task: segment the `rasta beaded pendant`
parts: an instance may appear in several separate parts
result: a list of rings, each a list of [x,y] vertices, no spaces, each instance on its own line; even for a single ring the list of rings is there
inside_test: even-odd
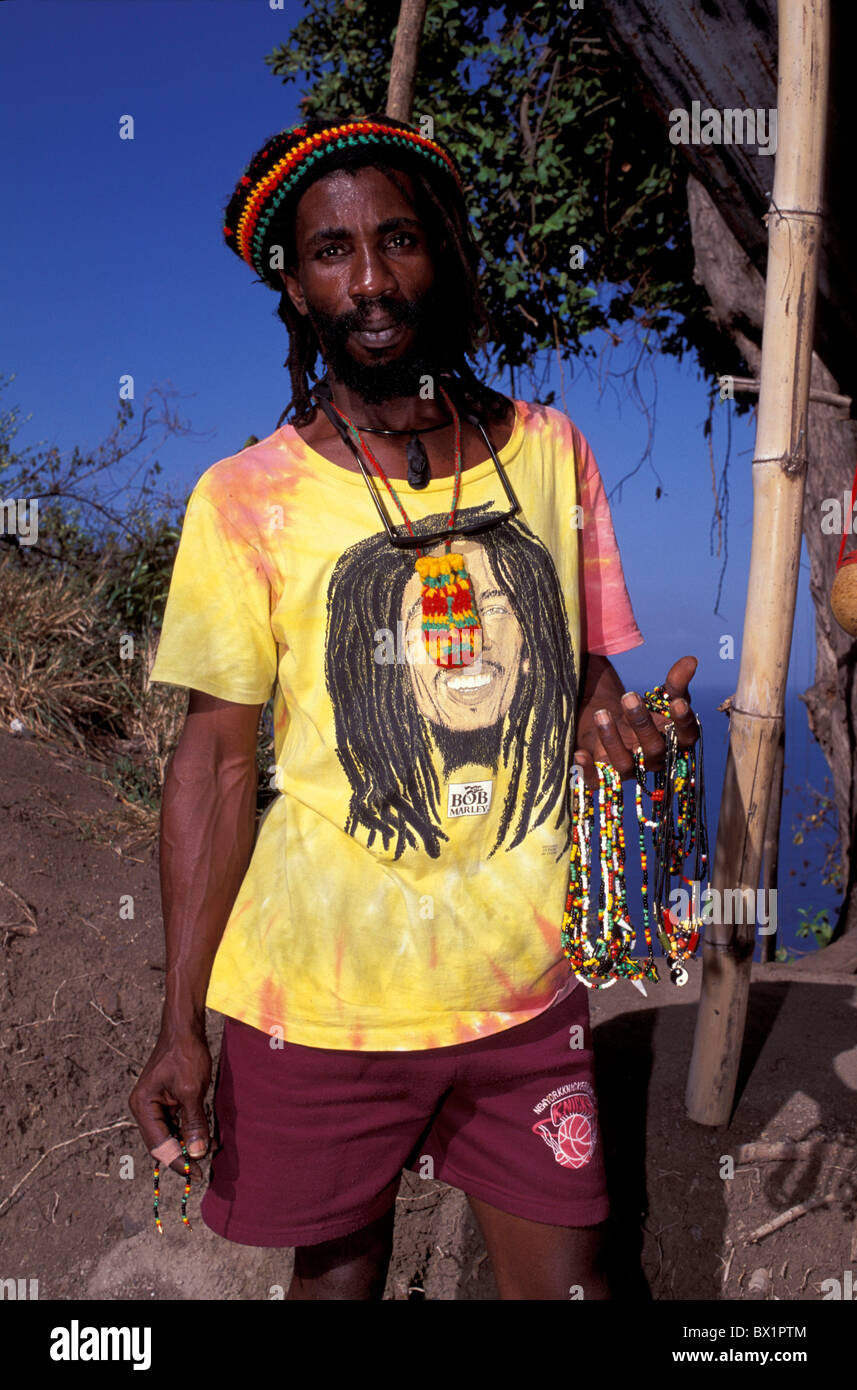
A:
[[[457,553],[448,552],[440,557],[420,556],[414,565],[422,581],[422,629],[427,653],[438,665],[447,667],[471,664],[481,655],[481,627],[475,611],[471,580],[467,573],[464,557]]]
[[[417,549],[415,568],[421,580],[422,614],[421,624],[426,654],[438,665],[444,667],[466,666],[480,658],[482,649],[482,631],[476,608],[472,585],[463,555],[450,551],[451,533],[444,556],[426,556]],[[375,469],[402,515],[406,529],[413,536],[413,528],[395,489],[364,441],[357,426],[331,401],[332,406]],[[453,418],[455,434],[455,468],[453,498],[447,522],[447,531],[452,532],[460,494],[462,463],[460,418],[451,400],[442,385],[439,390]]]
[[[675,986],[683,986],[689,978],[683,964],[696,950],[705,921],[697,892],[708,872],[708,857],[701,724],[698,744],[691,750],[679,751],[672,722],[665,725],[666,755],[664,772],[654,772],[654,790],[648,791],[642,752],[635,753],[637,814],[642,875],[643,924],[648,956],[642,961],[632,957],[636,936],[629,917],[625,878],[622,780],[612,766],[598,762],[600,838],[600,878],[596,933],[590,934],[591,874],[591,828],[594,823],[594,794],[577,772],[573,777],[574,808],[568,891],[562,929],[562,948],[576,976],[589,988],[607,988],[621,978],[629,980],[645,995],[644,979],[659,982],[653,949],[650,903],[656,932]],[[671,879],[677,876],[693,890],[687,915],[672,905]],[[643,701],[651,711],[669,714],[669,703],[664,686],[646,694]],[[683,876],[684,861],[695,853],[693,880]],[[645,842],[646,829],[652,832],[651,876]],[[643,806],[643,795],[652,800],[648,816]]]

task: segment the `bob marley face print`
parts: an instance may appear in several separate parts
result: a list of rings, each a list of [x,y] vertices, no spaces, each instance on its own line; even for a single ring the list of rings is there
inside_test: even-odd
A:
[[[455,542],[455,550],[463,555],[474,593],[482,630],[482,656],[465,667],[443,667],[421,659],[418,636],[421,632],[421,588],[419,576],[414,573],[405,588],[402,612],[405,648],[420,658],[410,663],[415,696],[421,714],[435,726],[456,731],[473,731],[497,726],[509,709],[520,672],[523,635],[509,595],[500,588],[485,548],[475,539],[461,538]],[[426,552],[431,555],[444,553],[440,545]]]
[[[419,593],[409,553],[391,546],[385,534],[370,537],[345,550],[334,568],[328,590],[324,677],[333,706],[338,756],[353,790],[344,831],[355,836],[362,831],[370,848],[378,835],[396,859],[408,846],[438,858],[444,840],[442,778],[467,765],[469,777],[496,774],[502,765],[506,789],[494,851],[513,848],[554,812],[556,826],[567,823],[563,854],[571,842],[571,796],[569,772],[577,697],[577,676],[563,597],[551,553],[519,517],[493,530],[452,542],[465,554],[484,634],[482,658],[468,666],[447,669],[419,659]],[[447,515],[438,513],[412,523],[416,536],[442,530]],[[496,517],[492,502],[458,512],[462,524]]]

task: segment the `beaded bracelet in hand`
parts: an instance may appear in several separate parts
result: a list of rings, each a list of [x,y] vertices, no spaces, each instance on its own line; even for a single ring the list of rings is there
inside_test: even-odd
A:
[[[590,846],[594,809],[594,794],[577,772],[573,784],[573,827],[568,890],[562,930],[563,950],[578,978],[589,988],[607,988],[620,978],[628,979],[645,994],[642,979],[660,980],[654,957],[649,908],[649,863],[645,845],[645,829],[652,830],[653,881],[651,898],[657,933],[675,986],[688,982],[682,962],[691,956],[699,943],[702,918],[691,914],[685,921],[670,904],[670,878],[679,875],[692,889],[693,881],[682,876],[683,862],[696,850],[694,880],[700,884],[708,865],[701,727],[697,718],[699,737],[697,748],[679,751],[672,722],[665,725],[666,752],[664,772],[654,773],[654,791],[648,791],[642,750],[635,752],[636,799],[642,874],[643,922],[648,954],[646,961],[632,958],[636,934],[627,914],[622,784],[618,772],[608,764],[598,762],[601,878],[599,888],[598,933],[594,942],[590,936]],[[669,700],[664,686],[646,694],[643,701],[651,711],[669,714]],[[643,811],[642,795],[651,797],[652,809],[648,818]],[[673,818],[673,797],[678,799],[677,817]]]

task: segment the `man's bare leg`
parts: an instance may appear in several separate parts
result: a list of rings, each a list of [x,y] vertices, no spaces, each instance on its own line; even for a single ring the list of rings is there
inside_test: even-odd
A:
[[[584,1301],[607,1300],[612,1296],[602,1266],[604,1247],[604,1226],[567,1228],[541,1224],[506,1213],[475,1197],[467,1197],[479,1225],[491,1263],[501,1300],[566,1300],[582,1297]]]
[[[296,1249],[294,1273],[286,1298],[292,1300],[381,1300],[392,1250],[394,1205],[386,1213],[369,1225],[347,1236]]]

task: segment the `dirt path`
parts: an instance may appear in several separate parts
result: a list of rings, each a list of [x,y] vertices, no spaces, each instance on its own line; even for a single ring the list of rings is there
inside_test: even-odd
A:
[[[281,1296],[291,1274],[292,1253],[239,1247],[213,1236],[198,1219],[190,1234],[178,1222],[179,1180],[166,1192],[167,1234],[159,1238],[151,1223],[151,1168],[127,1109],[127,1094],[155,1039],[160,1008],[163,954],[156,849],[119,845],[114,831],[99,837],[97,818],[110,819],[117,805],[110,790],[89,776],[84,761],[0,731],[0,832],[3,846],[0,897],[0,1279],[37,1279],[40,1299],[267,1299]],[[731,1128],[715,1132],[687,1121],[683,1100],[701,973],[696,966],[687,987],[651,986],[647,1001],[624,984],[592,996],[602,1125],[611,1187],[613,1276],[617,1296],[660,1300],[769,1298],[819,1300],[850,1270],[857,1287],[857,1030],[857,977],[763,969],[753,986],[740,1098]],[[393,1299],[492,1300],[497,1295],[487,1260],[461,1193],[409,1174],[402,1182],[395,1250],[385,1297]],[[785,1140],[809,1144],[797,1160],[741,1162],[740,1145]],[[831,1200],[754,1244],[748,1239],[760,1226],[797,1204],[827,1197]],[[219,1045],[220,1019],[210,1014],[213,1052]],[[727,1154],[734,1158],[734,1177],[722,1177]]]

